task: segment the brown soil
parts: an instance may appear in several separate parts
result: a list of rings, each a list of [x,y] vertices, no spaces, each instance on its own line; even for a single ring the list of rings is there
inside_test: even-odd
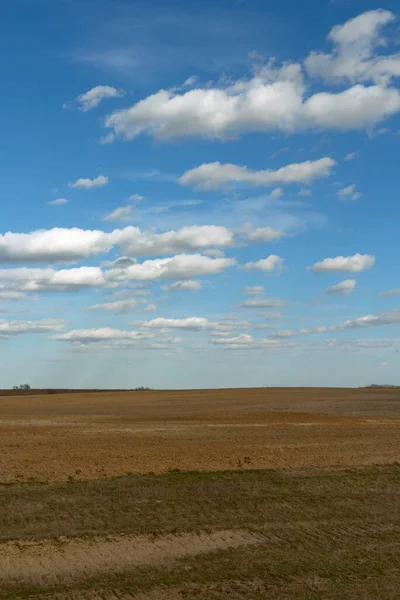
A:
[[[33,480],[44,481],[93,478],[131,473],[165,472],[172,469],[189,470],[213,470],[375,464],[389,463],[400,460],[400,389],[391,390],[294,388],[280,389],[266,389],[123,392],[92,392],[76,394],[0,397],[0,481],[7,482]]]
[[[122,573],[135,567],[156,566],[189,556],[259,543],[265,540],[262,534],[239,531],[220,531],[209,534],[185,534],[177,536],[170,535],[150,538],[145,536],[134,537],[130,536],[109,536],[105,539],[95,537],[89,540],[69,539],[61,539],[56,543],[43,540],[39,542],[10,542],[0,545],[0,580],[3,584],[16,583],[44,584],[49,585],[61,582],[65,584],[109,573]]]

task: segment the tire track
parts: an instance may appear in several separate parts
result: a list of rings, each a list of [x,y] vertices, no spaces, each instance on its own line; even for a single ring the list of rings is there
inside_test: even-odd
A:
[[[122,572],[135,567],[155,566],[178,559],[214,551],[261,543],[266,540],[264,535],[241,531],[220,531],[209,534],[194,534],[170,535],[152,538],[148,536],[109,536],[109,538],[94,538],[90,540],[72,539],[63,538],[57,542],[46,541],[34,542],[11,542],[0,544],[0,580],[3,584],[26,583],[43,585],[66,584],[104,574]]]

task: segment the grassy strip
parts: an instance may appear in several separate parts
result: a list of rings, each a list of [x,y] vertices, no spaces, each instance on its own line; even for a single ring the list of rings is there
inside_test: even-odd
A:
[[[396,600],[400,586],[400,505],[398,501],[400,489],[400,465],[339,470],[255,471],[212,473],[172,473],[160,476],[131,477],[64,484],[16,484],[0,487],[0,531],[3,539],[36,539],[66,536],[86,536],[123,532],[134,534],[151,533],[159,534],[175,532],[222,529],[252,529],[264,532],[266,542],[259,545],[220,551],[188,558],[163,567],[142,568],[116,576],[110,575],[77,583],[70,588],[48,588],[16,585],[0,586],[0,598],[18,600],[52,598],[66,600],[106,598],[110,590],[133,595],[144,593],[146,600],[193,598],[198,600],[255,599],[270,598],[277,600],[337,600],[347,598],[359,598],[363,600]]]
[[[329,521],[347,519],[378,522],[397,521],[400,517],[400,464],[391,466],[341,470],[253,471],[210,473],[172,473],[156,476],[149,475],[66,483],[32,484],[16,484],[0,486],[0,540],[56,538],[60,536],[86,536],[117,533],[143,534],[148,533],[155,534],[218,529],[263,529],[267,524]]]

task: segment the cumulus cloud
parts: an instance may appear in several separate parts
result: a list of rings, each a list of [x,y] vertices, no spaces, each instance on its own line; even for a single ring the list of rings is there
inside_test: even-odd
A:
[[[178,280],[191,279],[198,276],[217,274],[236,264],[235,259],[221,258],[217,258],[213,259],[199,254],[181,254],[173,257],[161,259],[147,260],[140,264],[135,264],[126,268],[116,268],[112,269],[106,273],[106,278],[115,281],[143,280]]]
[[[393,297],[400,296],[400,288],[395,288],[397,289],[393,289],[385,291],[380,293],[380,296],[387,297]]]
[[[244,288],[244,293],[247,295],[256,295],[263,294],[264,292],[264,287],[262,286],[247,286],[245,287]]]
[[[268,170],[252,171],[245,167],[232,164],[222,164],[218,161],[213,163],[205,163],[184,173],[178,181],[183,185],[188,185],[197,188],[209,190],[218,188],[229,183],[246,183],[255,186],[268,186],[280,183],[288,184],[295,183],[306,183],[318,178],[330,176],[333,167],[338,163],[331,158],[325,157],[318,160],[290,164],[275,170]],[[278,197],[282,194],[276,195],[273,197]]]
[[[123,300],[111,302],[92,305],[87,307],[85,311],[106,311],[115,313],[120,314],[128,313],[133,311],[137,309],[138,303],[136,300]]]
[[[127,220],[131,216],[132,208],[132,207],[128,205],[129,206],[119,207],[117,208],[113,211],[105,216],[104,219],[106,221],[122,221]]]
[[[214,324],[207,319],[202,317],[197,317],[179,318],[177,319],[158,317],[149,321],[144,321],[140,323],[141,327],[160,329],[181,329],[194,331],[203,330],[207,330],[214,327]]]
[[[87,178],[79,178],[74,182],[69,184],[69,187],[79,189],[89,189],[101,187],[106,186],[109,182],[109,177],[101,175],[93,179]]]
[[[184,280],[200,276],[218,274],[237,263],[234,259],[214,259],[197,254],[190,255],[182,254],[167,258],[150,260],[139,263],[134,263],[129,266],[116,266],[103,270],[99,267],[89,267],[85,266],[74,268],[56,270],[52,268],[30,268],[0,269],[0,282],[7,282],[14,290],[23,291],[44,291],[67,292],[102,286],[115,287],[120,283],[136,280],[140,281],[163,280]]]
[[[333,45],[332,53],[311,52],[305,62],[305,66],[310,76],[318,76],[328,82],[340,83],[346,80],[353,81],[370,81],[384,85],[390,83],[391,79],[400,76],[400,53],[392,54],[377,55],[376,51],[379,46],[386,46],[386,39],[380,34],[384,27],[395,20],[395,15],[389,11],[380,9],[365,12],[341,25],[335,26],[328,35],[328,39]]]
[[[284,306],[286,303],[282,300],[278,298],[260,298],[251,298],[247,300],[243,303],[238,306],[241,308],[257,309],[264,308],[276,308]]]
[[[355,272],[360,272],[371,268],[375,263],[375,257],[372,255],[363,255],[358,253],[354,255],[345,257],[343,256],[338,256],[334,258],[327,258],[314,264],[311,269],[317,272],[338,272],[342,271]]]
[[[49,205],[53,205],[57,206],[67,204],[65,203],[69,203],[69,200],[65,198],[59,198],[52,201],[48,202]]]
[[[356,192],[356,188],[355,184],[351,184],[351,185],[341,189],[337,192],[337,194],[341,200],[347,199],[350,198],[354,200],[360,199],[361,195],[359,192]]]
[[[348,161],[352,160],[358,156],[358,152],[351,152],[353,153],[349,153],[345,156],[345,160]]]
[[[82,329],[74,330],[58,335],[52,336],[51,339],[61,341],[84,344],[109,341],[114,340],[126,340],[135,341],[143,339],[143,334],[133,331],[127,331],[105,327],[104,328]]]
[[[9,301],[14,300],[12,301],[20,300],[24,298],[25,298],[25,294],[22,292],[10,290],[6,290],[2,289],[0,291],[0,300],[4,300]]]
[[[266,258],[255,262],[249,262],[244,265],[243,268],[245,271],[258,270],[268,272],[278,271],[282,269],[284,264],[284,259],[276,255],[271,255]]]
[[[189,280],[185,281],[179,281],[169,285],[162,286],[163,291],[197,291],[202,287],[200,282],[193,280]]]
[[[64,320],[52,319],[44,319],[36,321],[25,321],[15,320],[11,321],[0,319],[0,338],[8,338],[24,334],[35,333],[45,333],[59,331],[63,329],[65,325]]]
[[[390,79],[400,74],[399,55],[375,56],[374,51],[380,41],[379,28],[394,18],[388,11],[369,11],[342,26],[334,28],[329,36],[334,45],[333,54],[312,52],[305,62],[305,71],[311,76],[320,76],[329,81],[350,80],[352,87],[337,93],[323,91],[310,95],[302,64],[288,63],[276,68],[273,61],[257,69],[256,73],[248,79],[242,78],[232,83],[194,87],[189,90],[163,89],[145,98],[128,108],[116,111],[107,118],[105,123],[113,135],[131,139],[144,133],[163,140],[197,136],[218,139],[228,139],[245,132],[276,131],[290,132],[326,128],[351,130],[371,127],[400,110],[400,91],[389,87]]]
[[[77,228],[55,228],[48,230],[39,230],[27,233],[16,233],[10,232],[0,235],[0,262],[6,263],[19,262],[73,262],[108,252],[116,245],[126,254],[137,256],[167,254],[202,249],[211,246],[229,247],[235,243],[234,234],[223,226],[210,226],[189,226],[163,233],[156,233],[152,231],[143,231],[137,227],[130,226],[107,233],[99,230],[85,230]]]
[[[221,258],[225,256],[223,251],[222,251],[218,249],[207,249],[203,251],[203,254],[210,257]]]
[[[76,101],[81,111],[86,112],[97,107],[103,99],[108,98],[115,98],[123,96],[124,92],[113,87],[106,85],[101,85],[94,87],[85,93],[82,94],[77,97]]]
[[[270,227],[260,227],[252,231],[247,234],[247,240],[254,243],[263,243],[275,241],[280,239],[286,235],[284,231]]]
[[[99,267],[82,267],[69,269],[55,270],[51,268],[29,268],[24,267],[13,269],[0,269],[0,281],[6,281],[12,284],[16,288],[22,291],[56,291],[60,292],[79,291],[83,289],[105,285],[105,280],[102,272]]]
[[[325,294],[331,294],[348,295],[354,292],[356,284],[356,280],[352,279],[347,279],[325,290]]]

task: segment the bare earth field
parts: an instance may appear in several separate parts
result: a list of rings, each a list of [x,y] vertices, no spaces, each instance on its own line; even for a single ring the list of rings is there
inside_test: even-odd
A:
[[[172,469],[191,470],[221,470],[243,468],[286,468],[310,466],[360,465],[390,463],[400,459],[400,390],[298,389],[253,389],[247,390],[112,392],[5,397],[0,398],[0,481],[7,482],[28,480],[49,481],[124,475],[130,473],[162,473]]]
[[[336,600],[340,599],[393,600],[400,598],[400,389],[311,389],[103,392],[0,396],[0,599],[117,600],[250,599],[299,600]]]

